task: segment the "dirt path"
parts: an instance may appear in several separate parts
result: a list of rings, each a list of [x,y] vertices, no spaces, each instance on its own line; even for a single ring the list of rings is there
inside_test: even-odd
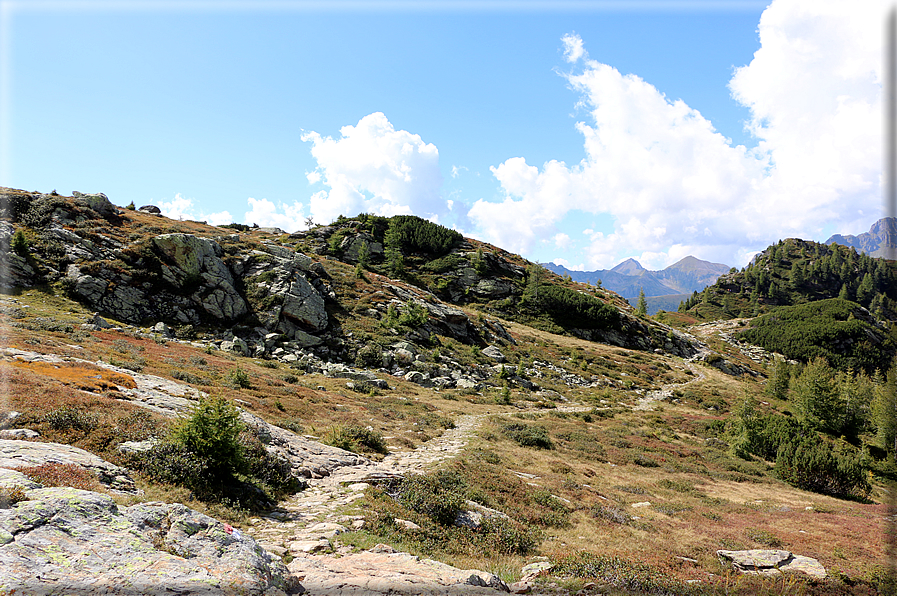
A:
[[[648,391],[645,396],[641,397],[633,408],[634,410],[643,411],[653,410],[656,402],[672,397],[674,390],[679,389],[693,383],[703,380],[706,376],[703,371],[692,363],[686,362],[685,364],[693,374],[693,378],[684,383],[670,384],[662,385],[660,389]]]

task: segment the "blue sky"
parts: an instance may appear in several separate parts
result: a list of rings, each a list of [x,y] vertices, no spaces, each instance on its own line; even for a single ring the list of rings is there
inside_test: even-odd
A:
[[[279,226],[289,231],[358,212],[415,213],[542,262],[554,260],[578,269],[606,268],[632,256],[650,268],[662,268],[687,255],[739,266],[770,243],[789,235],[822,240],[833,232],[860,233],[880,216],[880,29],[877,3],[809,2],[657,2],[489,3],[425,2],[392,3],[48,2],[1,2],[0,185],[46,192],[105,192],[115,204],[156,204],[173,217]]]

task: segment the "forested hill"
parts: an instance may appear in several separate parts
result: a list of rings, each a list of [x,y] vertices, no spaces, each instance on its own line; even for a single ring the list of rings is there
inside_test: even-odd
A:
[[[787,239],[769,247],[761,253],[744,269],[721,276],[717,282],[700,293],[695,293],[680,305],[679,310],[701,320],[709,320],[739,317],[759,317],[752,322],[752,330],[745,332],[745,339],[804,362],[815,356],[824,356],[834,365],[867,369],[884,368],[894,353],[894,330],[897,319],[897,263],[859,253],[855,249],[837,244],[827,245],[796,239]]]

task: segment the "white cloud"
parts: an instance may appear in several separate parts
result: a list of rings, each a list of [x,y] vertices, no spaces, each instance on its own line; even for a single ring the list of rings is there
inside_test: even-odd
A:
[[[567,61],[571,63],[575,63],[580,59],[588,56],[584,49],[583,41],[580,36],[573,33],[570,34],[565,34],[561,40],[564,45],[564,56]]]
[[[565,250],[571,247],[571,240],[570,236],[565,233],[558,233],[552,239],[554,244],[558,249]]]
[[[282,203],[275,205],[271,200],[248,198],[247,201],[251,211],[245,212],[244,223],[249,224],[257,224],[261,227],[278,227],[287,232],[293,232],[306,228],[305,217],[302,212],[304,204],[297,202],[290,204]]]
[[[340,215],[353,216],[360,212],[369,212],[381,215],[414,214],[424,217],[432,217],[444,212],[445,202],[438,197],[442,179],[438,162],[438,151],[435,145],[423,142],[420,136],[403,130],[396,130],[383,113],[377,112],[364,117],[354,126],[346,126],[340,129],[340,138],[324,137],[315,132],[305,133],[301,140],[312,143],[311,153],[318,163],[316,171],[306,175],[310,180],[321,181],[330,189],[320,191],[312,195],[310,202],[311,214],[319,221],[328,222]]]
[[[852,221],[860,231],[871,222],[859,213],[878,213],[880,168],[881,14],[878,2],[774,1],[763,14],[759,27],[761,47],[750,64],[737,70],[730,85],[734,97],[752,111],[751,130],[760,141],[756,150],[730,144],[700,113],[679,100],[671,101],[648,82],[586,57],[581,38],[571,33],[562,37],[565,58],[572,63],[582,59],[581,71],[563,75],[589,111],[589,119],[575,125],[582,135],[586,157],[574,166],[551,160],[538,169],[517,156],[491,168],[507,197],[499,203],[479,199],[468,213],[489,241],[518,252],[527,253],[537,238],[555,237],[558,225],[570,210],[613,215],[614,232],[592,236],[588,253],[589,267],[607,267],[618,263],[620,255],[642,254],[655,268],[665,266],[686,255],[669,247],[687,247],[695,256],[740,265],[749,253],[787,235],[811,237],[832,220]]]
[[[212,225],[220,225],[234,222],[231,214],[227,211],[207,214],[203,212],[197,212],[192,199],[186,198],[179,193],[170,201],[157,201],[157,205],[164,216],[172,219],[183,220],[206,221]]]

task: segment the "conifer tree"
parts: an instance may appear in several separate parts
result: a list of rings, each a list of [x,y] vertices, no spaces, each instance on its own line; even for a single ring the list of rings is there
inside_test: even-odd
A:
[[[648,307],[646,298],[643,289],[640,289],[636,309],[636,314],[641,317],[647,316],[647,311]]]

